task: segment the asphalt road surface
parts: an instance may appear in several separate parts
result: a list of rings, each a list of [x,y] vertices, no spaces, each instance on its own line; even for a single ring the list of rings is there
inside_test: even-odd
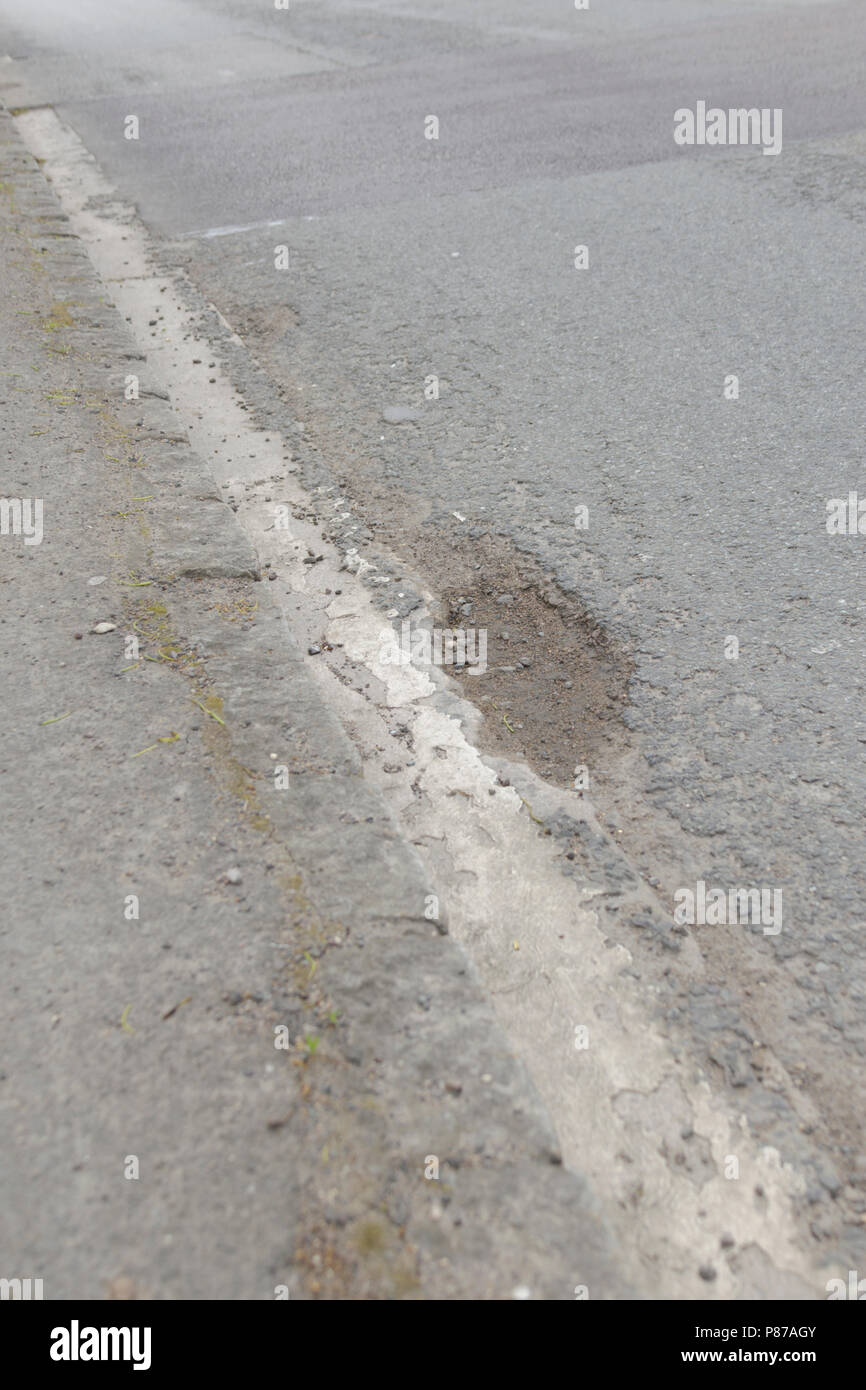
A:
[[[801,1085],[800,1130],[820,1139],[813,1198],[833,1199],[852,1240],[863,1231],[862,1065],[866,1044],[863,651],[863,534],[830,534],[827,501],[864,496],[863,290],[866,207],[866,27],[860,3],[595,0],[582,12],[563,0],[313,4],[108,0],[0,0],[0,51],[14,60],[1,94],[12,109],[52,104],[159,241],[255,352],[296,423],[301,462],[331,468],[361,509],[373,543],[412,558],[433,592],[450,595],[454,573],[473,615],[504,595],[472,594],[462,577],[480,546],[503,577],[526,565],[580,603],[627,674],[587,711],[592,736],[561,715],[571,660],[527,637],[525,717],[510,749],[565,786],[574,763],[589,765],[590,793],[625,852],[671,911],[681,888],[774,889],[782,893],[781,930],[697,928],[716,991],[680,1003],[767,1142],[780,1139],[782,1120],[753,1050],[760,1037]],[[675,144],[674,112],[705,100],[708,107],[782,110],[782,151]],[[275,245],[288,247],[288,271],[275,270]],[[123,137],[128,116],[138,117],[139,139]],[[492,641],[512,623],[493,612]]]

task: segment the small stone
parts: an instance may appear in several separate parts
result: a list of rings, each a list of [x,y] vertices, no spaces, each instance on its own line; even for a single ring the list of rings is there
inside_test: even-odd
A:
[[[321,648],[316,645],[312,645],[308,647],[308,654],[312,656],[317,655],[321,653]]]
[[[732,1234],[725,1232],[720,1239],[720,1244],[722,1248],[727,1249],[732,1248],[735,1244],[735,1240]]]
[[[93,634],[102,634],[116,630],[116,625],[109,622],[99,622],[92,627],[91,632]]]
[[[699,1274],[702,1279],[707,1282],[713,1282],[717,1277],[717,1272],[713,1266],[709,1264],[704,1264],[699,1269]]]
[[[96,586],[106,581],[107,576],[103,575],[97,575],[89,578],[87,582],[89,586]]]
[[[531,1299],[531,1290],[526,1286],[521,1285],[516,1287],[512,1291],[512,1299],[516,1300],[525,1301]]]
[[[228,869],[225,875],[226,882],[232,884],[239,884],[242,880],[242,876],[240,870],[235,867]]]
[[[820,1181],[826,1190],[834,1197],[838,1196],[842,1189],[843,1184],[838,1176],[833,1170],[826,1166],[823,1169],[819,1174]]]

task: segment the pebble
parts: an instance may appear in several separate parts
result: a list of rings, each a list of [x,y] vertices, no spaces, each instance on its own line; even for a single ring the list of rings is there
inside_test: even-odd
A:
[[[321,647],[314,645],[308,647],[308,654],[312,656],[313,655],[317,655],[321,653]]]
[[[116,630],[116,624],[108,622],[99,622],[92,627],[91,632],[93,634],[102,634]]]
[[[242,876],[240,870],[236,866],[226,871],[225,878],[226,882],[233,884],[239,884],[242,880]]]

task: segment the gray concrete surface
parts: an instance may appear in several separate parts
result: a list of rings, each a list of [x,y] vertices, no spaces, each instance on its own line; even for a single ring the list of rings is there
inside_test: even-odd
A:
[[[230,323],[268,376],[255,405],[286,432],[309,481],[340,480],[372,543],[415,562],[421,580],[440,593],[487,532],[588,611],[633,668],[625,701],[615,696],[588,755],[578,718],[564,738],[545,682],[527,676],[513,708],[537,711],[505,750],[563,783],[575,761],[590,761],[593,799],[606,834],[656,896],[656,918],[669,917],[676,889],[697,882],[782,888],[786,920],[779,936],[703,927],[692,932],[706,969],[701,982],[672,963],[664,1008],[696,1060],[760,1136],[806,1173],[802,1228],[817,1254],[863,1261],[863,895],[862,538],[826,535],[825,501],[859,487],[862,426],[863,29],[860,7],[850,3],[600,4],[583,13],[558,3],[477,5],[295,4],[288,13],[234,3],[40,9],[2,0],[3,96],[12,108],[54,104],[155,234],[166,269],[181,267]],[[778,159],[738,150],[676,150],[671,139],[673,110],[701,98],[720,105],[783,106],[785,140]],[[643,951],[615,892],[605,899],[609,932]],[[274,273],[274,242],[290,245],[291,271]],[[417,422],[385,424],[387,406],[417,410]],[[586,872],[615,864],[608,847],[587,855]],[[123,118],[138,113],[143,138],[123,140]],[[590,247],[589,270],[573,270],[574,244]],[[422,138],[426,114],[439,115],[440,141]],[[589,531],[573,529],[574,505],[590,507]],[[423,400],[428,373],[441,378],[439,402]],[[739,400],[722,397],[727,374],[739,375]],[[727,636],[739,637],[740,660],[724,659]],[[577,672],[561,653],[560,677]]]
[[[562,1166],[552,1129],[459,947],[423,916],[428,882],[310,676],[266,589],[245,536],[159,398],[147,394],[147,368],[39,171],[3,114],[0,215],[6,308],[1,344],[5,495],[43,499],[43,539],[2,536],[4,711],[2,749],[5,880],[3,927],[0,1267],[4,1278],[41,1277],[46,1298],[269,1299],[283,1285],[291,1298],[468,1298],[572,1298],[577,1283],[604,1299],[630,1290],[586,1185]],[[130,362],[142,370],[142,399],[124,402],[121,375]],[[272,753],[289,769],[290,789],[275,788]],[[128,637],[140,638],[138,660],[125,651]],[[432,1156],[441,1164],[437,1180],[424,1176]]]

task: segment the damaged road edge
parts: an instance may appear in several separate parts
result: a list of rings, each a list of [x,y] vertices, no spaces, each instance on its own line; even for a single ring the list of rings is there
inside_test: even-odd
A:
[[[472,744],[478,717],[437,672],[384,670],[376,655],[382,615],[357,577],[357,545],[326,556],[320,513],[343,502],[334,484],[323,484],[312,497],[292,480],[275,424],[254,430],[215,363],[218,388],[205,412],[179,356],[196,296],[150,265],[146,238],[130,212],[117,205],[90,157],[50,113],[22,118],[30,143],[48,158],[48,168],[101,273],[153,356],[195,443],[206,454],[274,584],[283,641],[290,647],[289,631],[304,632],[308,654],[328,648],[328,663],[300,660],[319,707],[335,710],[384,806],[424,857],[426,884],[413,890],[419,916],[430,896],[446,898],[454,935],[470,954],[506,1031],[555,1120],[566,1164],[588,1176],[634,1283],[671,1298],[708,1296],[698,1280],[696,1251],[716,1251],[721,1229],[733,1228],[736,1246],[720,1272],[715,1297],[749,1296],[751,1277],[807,1295],[816,1284],[798,1248],[790,1206],[802,1183],[771,1151],[759,1152],[734,1115],[726,1113],[702,1076],[694,1076],[650,1017],[628,950],[600,932],[591,900],[610,885],[564,880],[544,830],[527,832],[541,806],[537,784],[514,790],[522,772],[503,778]],[[739,1190],[720,1175],[732,1146],[778,1200],[756,1214],[745,1184]],[[223,447],[230,431],[248,431],[255,455],[231,461]],[[702,1141],[698,1166],[678,1157],[677,1135],[687,1129]],[[376,756],[391,737],[416,756],[384,761]],[[287,506],[296,525],[282,534],[273,530],[274,504]],[[594,1045],[584,1060],[573,1042],[576,1028],[587,1027]],[[147,335],[153,295],[162,295],[159,332]],[[762,1252],[745,1282],[739,1253],[754,1248]],[[410,612],[420,600],[405,590],[397,595]],[[659,1130],[660,1147],[646,1145],[644,1135]],[[212,350],[205,337],[189,339]]]

